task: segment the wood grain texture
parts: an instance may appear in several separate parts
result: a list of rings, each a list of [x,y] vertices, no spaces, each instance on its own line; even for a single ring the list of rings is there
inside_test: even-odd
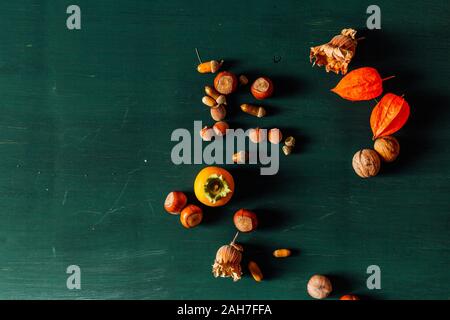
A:
[[[225,4],[211,1],[75,1],[82,9],[82,31],[67,31],[65,24],[68,1],[43,1],[23,0],[0,4],[0,203],[0,299],[192,299],[307,299],[306,284],[312,273],[329,274],[336,289],[332,299],[349,292],[376,299],[449,299],[450,132],[449,123],[449,1],[377,1],[382,11],[382,31],[365,30],[367,1],[284,1],[230,1]],[[205,209],[205,221],[199,228],[184,230],[176,218],[165,213],[162,206],[166,194],[174,189],[185,190],[193,200],[192,183],[202,165],[172,165],[170,133],[176,128],[192,128],[194,119],[209,122],[209,113],[200,103],[203,85],[212,83],[212,76],[196,74],[196,46],[204,59],[224,58],[230,70],[253,77],[262,74],[272,76],[276,87],[275,97],[267,102],[270,116],[257,120],[237,111],[229,111],[229,123],[235,127],[277,127],[297,137],[297,152],[281,159],[280,173],[273,177],[261,177],[257,167],[229,166],[237,181],[236,195],[226,208]],[[374,102],[350,103],[329,92],[341,77],[311,67],[308,60],[309,47],[326,42],[344,27],[355,27],[366,39],[359,44],[351,69],[361,66],[375,66],[383,76],[397,75],[384,85],[387,91],[405,95],[412,108],[411,120],[398,134],[402,150],[399,159],[371,181],[356,177],[351,166],[352,155],[359,149],[372,146],[369,118]],[[248,257],[258,262],[266,278],[259,284],[247,276],[239,283],[211,277],[211,267],[216,249],[234,236],[232,214],[242,206],[254,210],[262,217],[259,231],[241,237]],[[82,269],[82,290],[66,289],[66,268],[73,263]],[[382,290],[366,289],[366,268],[373,263],[382,269]],[[274,260],[270,253],[277,247],[293,248],[296,254],[285,260]],[[251,98],[244,92],[230,101],[237,110],[238,103]]]

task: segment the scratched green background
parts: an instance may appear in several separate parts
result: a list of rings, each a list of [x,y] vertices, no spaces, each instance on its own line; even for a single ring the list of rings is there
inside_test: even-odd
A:
[[[369,299],[449,299],[450,134],[449,125],[449,1],[376,1],[382,10],[382,31],[369,31],[365,28],[367,1],[225,1],[75,1],[82,11],[82,31],[70,31],[65,27],[66,7],[74,1],[29,1],[1,2],[0,13],[0,299],[72,299],[162,299],[225,298],[308,299],[305,289],[308,278],[315,273],[329,274],[336,288],[332,298],[351,291]],[[235,111],[239,102],[253,101],[245,91],[231,99],[229,123],[232,127],[275,126],[297,137],[298,147],[291,157],[282,157],[278,176],[260,177],[256,166],[230,167],[237,184],[236,195],[228,207],[205,211],[205,222],[194,230],[184,230],[176,218],[161,210],[166,193],[174,189],[185,190],[193,201],[192,182],[201,165],[172,165],[170,133],[176,128],[192,128],[194,119],[210,122],[208,110],[201,105],[202,87],[212,81],[212,76],[196,74],[196,46],[204,59],[225,58],[228,70],[253,76],[264,73],[274,78],[277,94],[266,103],[270,116],[259,120]],[[371,146],[369,116],[374,102],[349,103],[328,92],[341,78],[309,65],[309,47],[325,42],[344,27],[355,27],[363,37],[351,67],[374,66],[384,76],[397,75],[384,85],[387,91],[405,95],[412,108],[410,122],[398,133],[402,148],[401,158],[372,180],[359,179],[351,169],[351,158],[358,149]],[[237,283],[211,277],[210,270],[217,247],[229,241],[235,232],[230,216],[241,206],[253,209],[261,216],[260,230],[239,239],[246,245],[246,257],[258,261],[267,279],[258,284],[247,276]],[[373,263],[382,267],[381,291],[366,289],[366,268]],[[73,263],[82,269],[82,289],[71,291],[66,288],[66,268]],[[296,248],[294,257],[275,261],[269,254],[276,247]]]

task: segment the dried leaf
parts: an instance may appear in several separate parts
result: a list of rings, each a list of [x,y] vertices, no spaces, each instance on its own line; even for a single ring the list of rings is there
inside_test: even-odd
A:
[[[369,67],[363,67],[352,71],[342,78],[335,88],[330,90],[343,98],[352,101],[370,100],[375,98],[382,94],[383,90],[382,84],[383,80],[376,69]]]
[[[403,98],[391,93],[386,93],[372,111],[370,119],[370,123],[373,134],[373,139],[376,139],[380,137],[391,135],[401,129],[407,121],[410,113],[410,106]]]
[[[351,61],[355,53],[357,42],[355,38],[356,34],[356,30],[352,29],[343,29],[340,35],[335,36],[331,41],[325,44],[311,48],[310,53],[310,62],[313,62],[313,65],[323,66],[324,65],[327,72],[332,71],[339,75],[339,71],[344,75],[347,73],[348,65]]]

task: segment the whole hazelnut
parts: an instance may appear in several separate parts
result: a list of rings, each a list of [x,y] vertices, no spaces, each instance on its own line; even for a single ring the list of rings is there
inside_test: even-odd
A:
[[[385,136],[387,137],[382,137],[375,140],[374,144],[374,148],[378,153],[383,160],[387,162],[391,162],[395,160],[398,156],[400,151],[400,146],[398,141],[395,137],[391,136]]]
[[[195,205],[192,204],[188,204],[181,212],[180,217],[180,221],[182,225],[186,228],[192,228],[200,224],[203,218],[203,212],[201,208]]]
[[[248,134],[249,136],[250,141],[256,144],[265,141],[266,137],[266,129],[255,128],[253,129],[254,128],[250,129]]]
[[[179,214],[186,205],[187,201],[187,197],[186,196],[183,192],[177,191],[172,191],[174,192],[170,192],[166,198],[164,203],[164,207],[167,212],[171,214]]]
[[[224,106],[223,105],[219,105],[215,108],[211,108],[210,111],[211,117],[216,121],[220,121],[224,119],[226,115],[226,110]]]
[[[224,136],[226,133],[227,129],[229,129],[229,125],[226,122],[222,121],[218,121],[213,125],[213,129],[216,136]]]
[[[237,76],[232,73],[227,71],[223,71],[219,73],[218,73],[214,80],[214,86],[217,91],[221,94],[226,95],[230,94],[235,91],[237,87],[238,81]]]
[[[329,296],[329,295],[332,291],[332,285],[329,279],[325,276],[316,274],[312,276],[308,282],[307,287],[307,291],[310,296],[316,299],[323,299]]]
[[[282,139],[282,135],[281,131],[277,128],[272,128],[274,129],[270,129],[268,133],[268,139],[270,143],[275,144],[279,144]]]
[[[377,175],[380,169],[380,158],[377,152],[373,150],[369,149],[364,149],[355,153],[353,158],[352,163],[353,168],[357,175],[363,178],[367,178],[372,177]]]
[[[245,209],[240,209],[234,214],[233,221],[235,225],[238,230],[245,233],[253,231],[257,228],[258,222],[257,215],[253,212],[249,210]]]
[[[274,88],[273,82],[268,78],[266,77],[260,77],[254,81],[251,87],[251,92],[256,99],[261,100],[268,98],[273,94]]]
[[[213,128],[205,126],[205,127],[200,130],[200,135],[203,141],[211,141],[214,136],[214,132]]]

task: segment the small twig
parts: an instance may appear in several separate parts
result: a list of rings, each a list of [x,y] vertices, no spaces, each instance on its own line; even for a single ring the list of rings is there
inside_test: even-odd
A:
[[[231,245],[234,244],[239,234],[239,230],[234,237],[231,243],[230,242]]]
[[[201,59],[197,48],[195,48],[195,51],[200,64],[202,64],[202,60]]]
[[[367,38],[365,37],[361,37],[356,39],[357,41],[364,40]]]
[[[395,75],[391,76],[381,79],[383,80],[381,81],[385,81],[389,80],[396,77],[395,76]]]

